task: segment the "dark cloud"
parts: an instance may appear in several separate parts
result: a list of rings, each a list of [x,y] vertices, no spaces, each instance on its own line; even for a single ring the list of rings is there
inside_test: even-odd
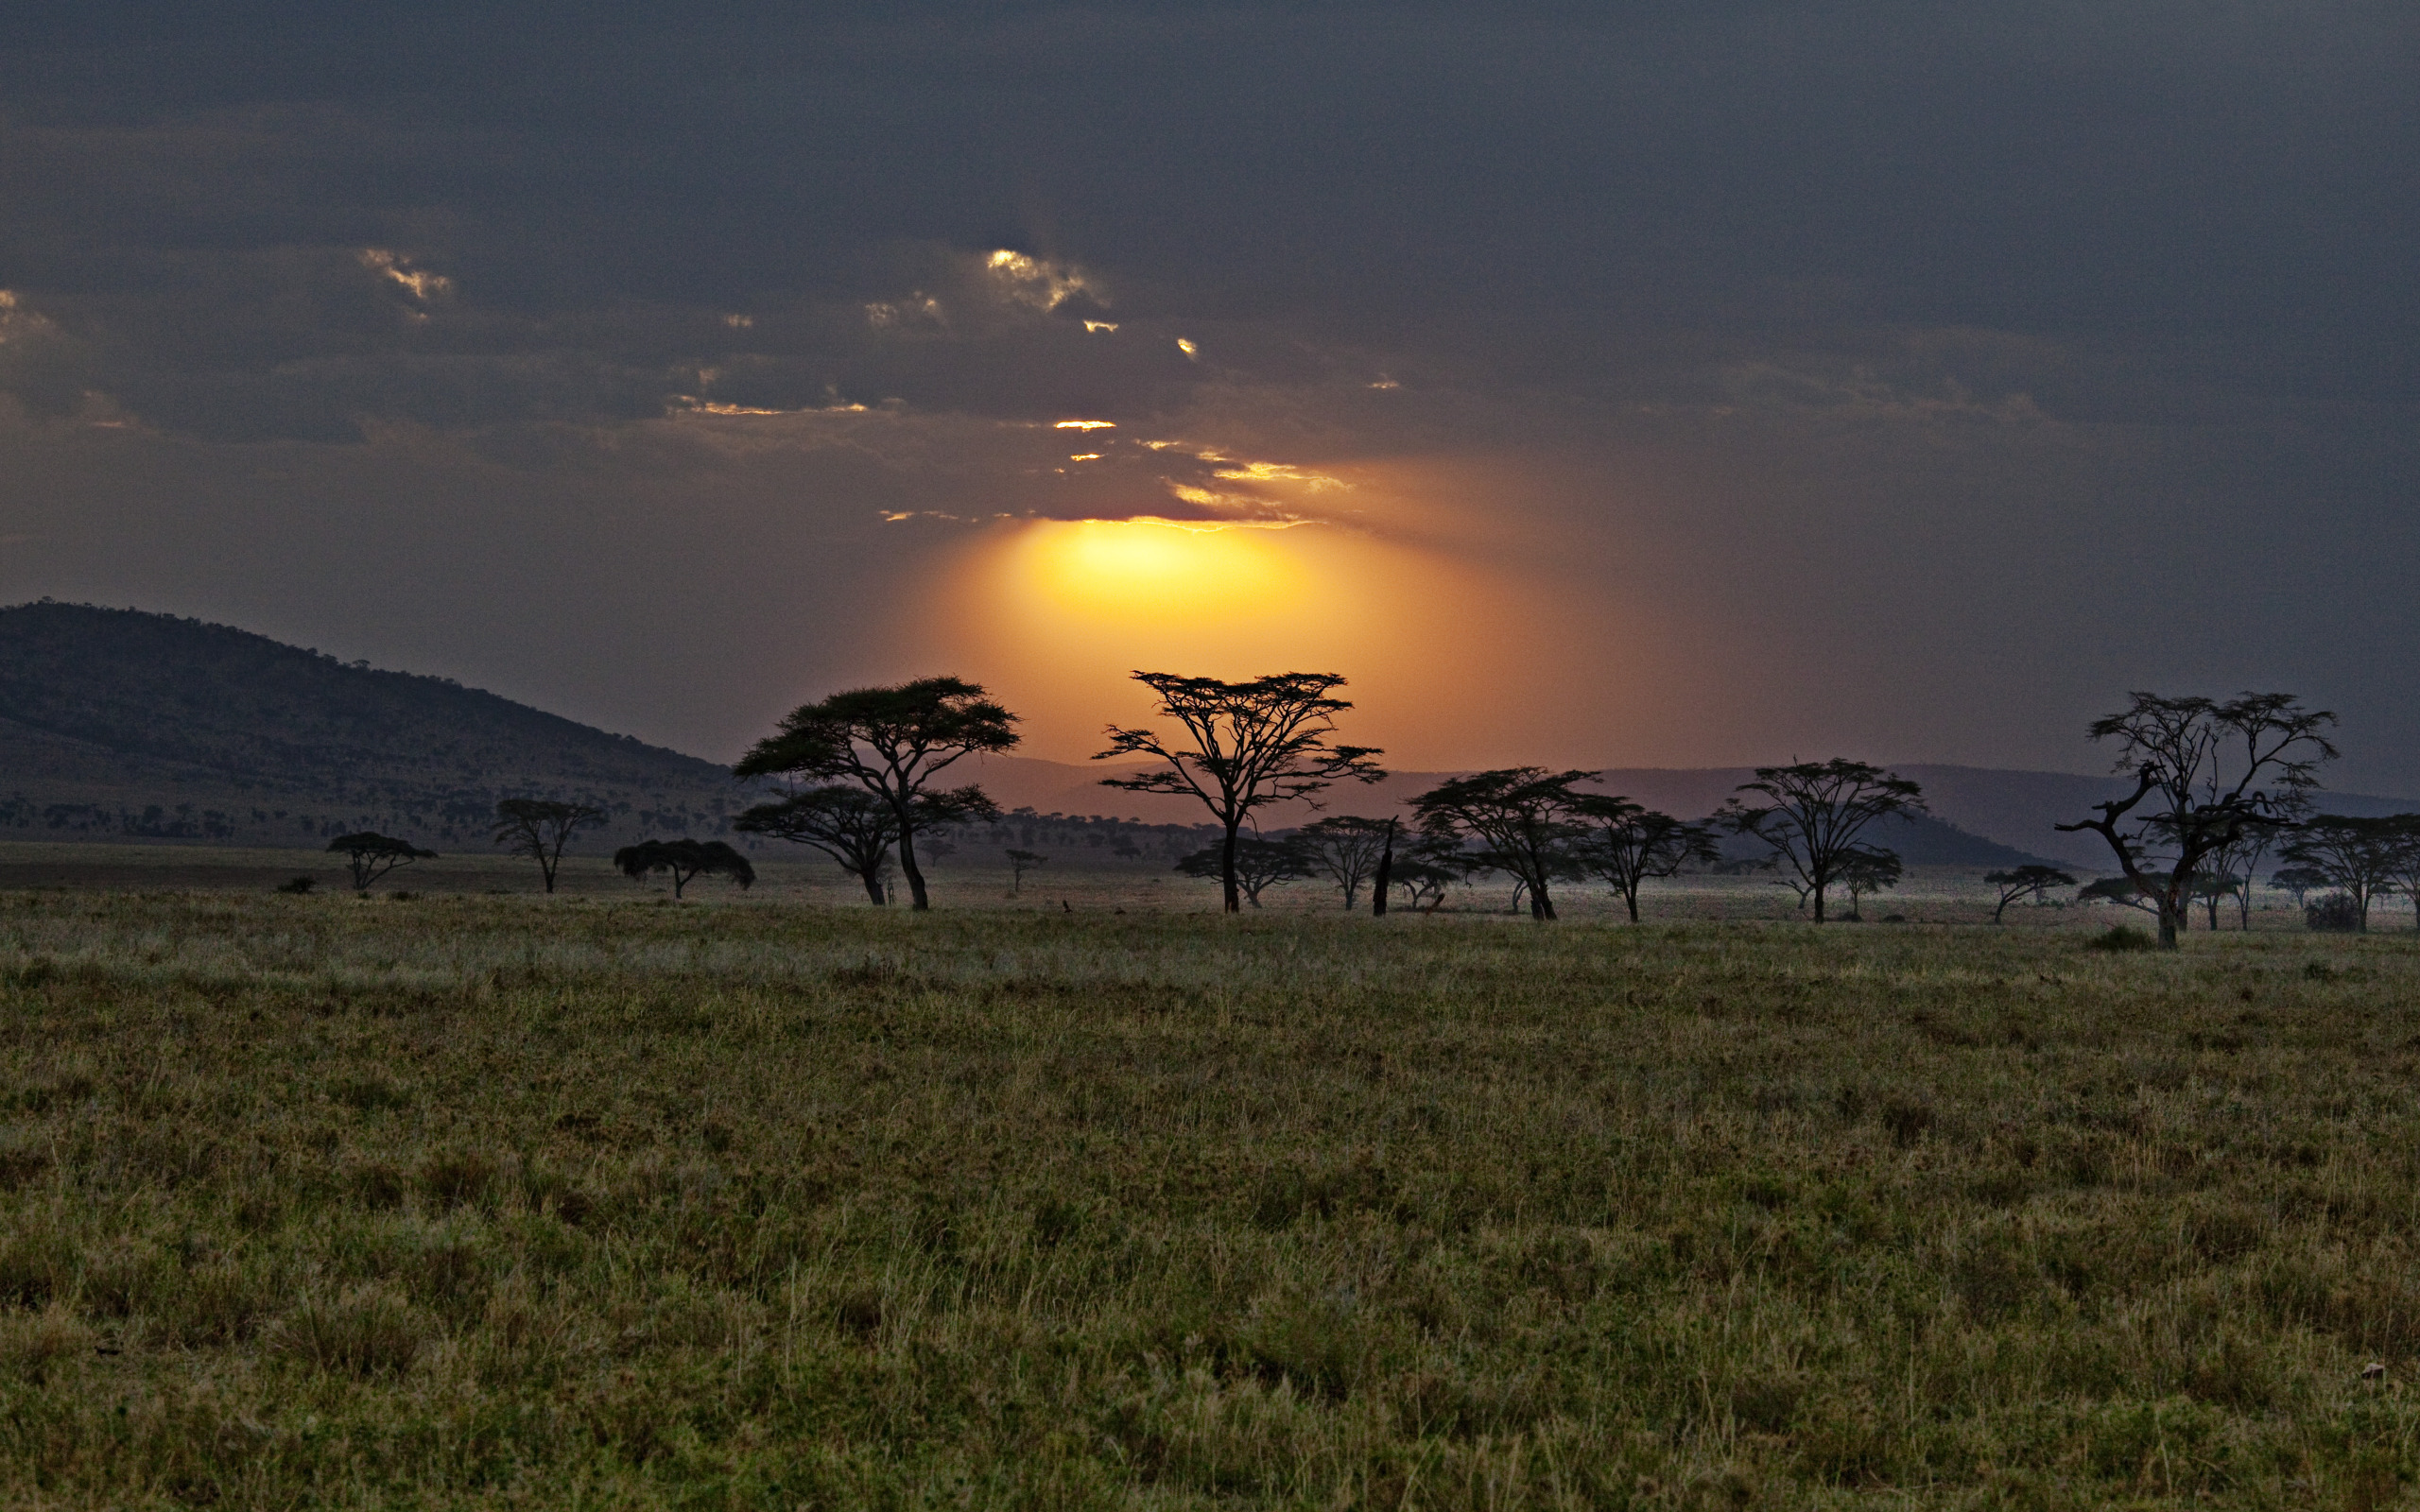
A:
[[[1303,480],[1487,457],[1465,504],[1513,538],[1560,533],[1538,568],[1666,599],[1780,652],[1706,654],[1744,713],[1694,755],[1735,760],[1760,719],[1846,742],[1836,714],[1912,755],[1975,758],[2145,678],[2324,686],[2408,747],[2420,724],[2374,664],[2420,651],[2390,610],[2416,556],[2403,515],[2420,474],[2407,439],[2420,397],[2420,116],[2409,109],[2420,12],[2380,4],[1829,4],[1038,6],[127,5],[25,16],[0,60],[0,388],[18,407],[14,467],[230,479],[271,456],[301,500],[360,485],[356,452],[414,459],[440,512],[522,524],[599,584],[631,564],[599,527],[580,547],[525,515],[530,498],[585,495],[660,550],[649,508],[732,529],[693,501],[734,489],[769,520],[792,498],[873,573],[905,570],[907,534],[1002,515],[1325,518],[1405,539],[1443,528],[1382,505],[1373,484],[1321,492]],[[563,696],[677,741],[666,718],[575,677]],[[524,644],[584,633],[568,600],[512,631]],[[38,557],[6,575],[22,592],[56,590]],[[1048,427],[1071,417],[1116,421],[1080,445]],[[220,597],[273,610],[269,582]]]

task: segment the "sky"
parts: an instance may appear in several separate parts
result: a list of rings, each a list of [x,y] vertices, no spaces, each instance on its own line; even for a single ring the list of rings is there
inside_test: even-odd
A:
[[[0,602],[48,596],[200,616],[385,666],[445,675],[655,743],[729,760],[790,707],[838,689],[945,671],[980,679],[1025,717],[1029,754],[1078,760],[1150,710],[1127,672],[1344,674],[1348,733],[1402,767],[1725,765],[1829,757],[2101,771],[2083,728],[2132,692],[2292,691],[2343,718],[2336,787],[2420,794],[2420,10],[2406,4],[1896,3],[865,5],[203,4],[31,8],[0,41]]]

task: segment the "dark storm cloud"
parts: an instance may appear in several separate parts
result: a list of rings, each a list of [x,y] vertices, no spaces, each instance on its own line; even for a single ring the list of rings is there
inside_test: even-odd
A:
[[[2270,677],[2360,709],[2381,745],[2420,744],[2420,720],[2376,666],[2420,651],[2391,609],[2420,557],[2408,513],[2420,356],[2419,13],[2389,4],[1737,4],[538,7],[121,4],[24,18],[0,63],[0,388],[42,426],[145,435],[139,455],[35,438],[23,478],[135,468],[163,502],[172,455],[216,496],[262,463],[315,499],[364,474],[326,456],[367,447],[509,542],[523,500],[591,497],[605,516],[733,490],[762,516],[804,510],[792,547],[894,564],[911,532],[1005,514],[1333,518],[1409,532],[1298,477],[1357,460],[1487,456],[1472,497],[1557,572],[1585,562],[1603,593],[1678,596],[1756,644],[1704,673],[1754,688],[1723,747],[1657,759],[1735,759],[1752,729],[1971,759],[2012,748],[2015,723],[2071,731],[2113,689],[2160,678],[2214,690]],[[604,585],[637,562],[603,530],[580,547],[552,514],[527,528]],[[680,735],[617,689],[610,712],[663,739]],[[708,697],[667,662],[666,699]],[[1089,416],[1118,426],[1069,438],[1050,422]],[[578,679],[556,702],[600,708]]]

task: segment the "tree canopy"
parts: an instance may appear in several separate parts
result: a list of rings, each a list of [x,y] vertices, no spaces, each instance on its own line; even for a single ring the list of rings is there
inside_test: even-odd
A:
[[[1576,791],[1577,784],[1594,780],[1597,773],[1574,769],[1553,774],[1534,765],[1482,772],[1443,782],[1413,799],[1414,814],[1425,833],[1440,840],[1467,838],[1476,845],[1475,860],[1487,868],[1506,871],[1527,894],[1532,919],[1547,921],[1557,918],[1550,891],[1551,882],[1578,873],[1571,848],[1585,833],[1583,821],[1591,797]]]
[[[337,836],[327,847],[328,852],[344,854],[355,891],[365,891],[381,877],[395,868],[420,859],[434,858],[438,852],[418,848],[408,842],[371,832],[362,832]]]
[[[1349,816],[1328,816],[1304,827],[1289,837],[1310,872],[1328,878],[1342,893],[1342,908],[1352,910],[1364,885],[1371,884],[1399,825],[1395,820]]]
[[[1018,746],[1017,718],[975,683],[954,677],[932,677],[896,685],[848,690],[796,709],[782,720],[776,733],[758,742],[734,768],[740,778],[775,774],[855,782],[890,806],[897,830],[896,853],[916,911],[930,907],[927,885],[916,857],[915,837],[920,830],[940,824],[996,817],[999,811],[977,785],[942,791],[931,786],[940,773],[970,754],[1005,752]]]
[[[2076,879],[2064,870],[2048,865],[2029,864],[2011,869],[1995,870],[1984,874],[1983,881],[1998,889],[1999,895],[1993,918],[1994,924],[2000,923],[2006,908],[2018,898],[2031,897],[2037,904],[2045,902],[2048,890],[2053,886],[2076,886]]]
[[[817,849],[861,882],[872,902],[878,906],[888,902],[883,877],[899,833],[894,810],[884,799],[859,787],[833,784],[804,789],[769,803],[752,806],[732,822],[735,832],[763,834]]]
[[[1303,853],[1296,847],[1281,842],[1247,836],[1227,845],[1205,848],[1184,856],[1172,868],[1184,875],[1232,883],[1255,908],[1261,907],[1261,891],[1277,882],[1305,878],[1311,875]]]
[[[2318,875],[2321,885],[2340,891],[2351,901],[2358,919],[2358,930],[2366,933],[2371,903],[2377,895],[2393,890],[2409,863],[2408,852],[2420,846],[2408,816],[2363,817],[2322,814],[2298,826],[2279,851],[2283,859]]]
[[[1639,894],[1646,880],[1671,877],[1690,864],[1710,864],[1720,857],[1712,829],[1703,823],[1685,821],[1616,795],[1585,798],[1577,808],[1584,832],[1574,840],[1572,854],[1582,870],[1606,880],[1625,902],[1631,922],[1639,921]]]
[[[497,804],[493,841],[508,847],[508,853],[529,856],[541,866],[545,892],[554,892],[562,854],[573,834],[582,828],[603,823],[607,816],[601,807],[576,802],[522,798],[504,799]]]
[[[1234,913],[1240,908],[1242,886],[1236,857],[1240,829],[1263,807],[1291,799],[1310,799],[1340,779],[1375,782],[1385,775],[1373,760],[1380,750],[1333,743],[1336,717],[1353,705],[1331,695],[1347,681],[1337,674],[1288,672],[1237,682],[1138,670],[1132,675],[1159,696],[1158,713],[1175,721],[1181,733],[1165,736],[1151,729],[1109,727],[1109,748],[1096,754],[1096,761],[1143,754],[1165,765],[1136,775],[1103,778],[1101,784],[1128,791],[1189,796],[1201,801],[1223,829],[1222,907]]]
[[[1869,849],[1859,842],[1865,831],[1884,817],[1927,812],[1919,784],[1866,763],[1837,757],[1824,762],[1756,768],[1754,780],[1740,785],[1718,816],[1737,833],[1762,840],[1772,849],[1771,864],[1784,869],[1791,886],[1812,902],[1815,922],[1824,921],[1827,890],[1842,879],[1842,869]],[[1742,801],[1737,793],[1755,793],[1770,801],[1760,804]]]
[[[684,838],[669,841],[650,840],[618,850],[614,856],[614,867],[635,881],[658,870],[668,874],[676,899],[681,897],[687,882],[701,874],[727,875],[743,889],[752,885],[754,871],[747,858],[725,842]]]

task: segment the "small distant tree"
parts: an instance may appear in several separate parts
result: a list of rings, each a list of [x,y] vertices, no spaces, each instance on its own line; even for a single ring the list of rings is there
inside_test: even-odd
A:
[[[1903,864],[1898,854],[1887,848],[1860,847],[1855,848],[1843,860],[1836,874],[1840,883],[1848,893],[1850,902],[1849,919],[1861,921],[1860,902],[1862,896],[1896,886],[1903,875]]]
[[[2339,754],[2324,732],[2338,722],[2332,712],[2305,710],[2292,695],[2246,693],[2224,702],[2200,697],[2168,697],[2136,691],[2128,709],[2093,722],[2090,737],[2119,742],[2118,772],[2136,778],[2134,794],[2096,805],[2101,816],[2054,827],[2064,832],[2092,831],[2111,847],[2121,871],[2154,906],[2161,948],[2175,949],[2186,923],[2193,878],[2209,868],[2213,856],[2259,828],[2282,829],[2291,825],[2296,798],[2317,785],[2316,766]]]
[[[580,829],[603,823],[607,816],[603,808],[573,802],[527,799],[509,799],[497,803],[493,842],[508,847],[508,853],[528,856],[540,865],[546,893],[554,892],[562,854],[573,835]]]
[[[1408,906],[1423,912],[1433,912],[1441,905],[1450,886],[1467,875],[1457,846],[1418,835],[1394,854],[1390,868],[1391,885],[1401,892]]]
[[[1342,893],[1342,907],[1348,911],[1355,907],[1362,887],[1374,881],[1381,859],[1390,850],[1396,821],[1353,816],[1330,816],[1300,829],[1289,838],[1310,871],[1335,882]]]
[[[2289,789],[2272,795],[2274,815],[2286,823],[2250,826],[2235,841],[2213,850],[2205,864],[2208,869],[2236,878],[2231,899],[2237,906],[2239,927],[2249,932],[2252,894],[2257,885],[2257,869],[2266,862],[2273,849],[2292,833],[2292,828],[2308,816],[2311,805],[2306,793]],[[2217,929],[2213,914],[2212,928]]]
[[[2204,907],[2208,928],[2215,933],[2219,928],[2219,910],[2221,902],[2236,900],[2244,885],[2244,879],[2233,873],[2214,868],[2206,868],[2194,875],[2187,890],[2189,898]]]
[[[1284,843],[1248,836],[1190,853],[1176,862],[1174,870],[1188,876],[1232,883],[1254,909],[1262,906],[1261,894],[1266,887],[1283,881],[1305,879],[1311,874],[1300,850]]]
[[[1754,781],[1740,785],[1717,817],[1738,833],[1756,837],[1772,848],[1771,864],[1781,869],[1788,885],[1812,904],[1814,921],[1824,922],[1826,890],[1841,879],[1841,869],[1866,850],[1859,838],[1877,820],[1927,812],[1919,784],[1869,764],[1836,757],[1826,762],[1756,768]],[[1761,805],[1743,802],[1736,793],[1754,793],[1769,800]]]
[[[2405,864],[2404,850],[2412,844],[2410,829],[2399,816],[2361,817],[2320,814],[2300,826],[2282,848],[2281,858],[2320,874],[2322,885],[2336,889],[2351,901],[2360,932],[2366,932],[2369,910],[2376,895],[2392,891]]]
[[[2286,867],[2273,873],[2271,879],[2271,886],[2289,893],[2297,908],[2305,906],[2307,894],[2326,887],[2329,882],[2325,873],[2312,867]]]
[[[384,874],[419,859],[435,858],[436,851],[420,849],[407,842],[370,832],[362,832],[336,837],[327,847],[328,852],[344,854],[355,891],[365,891]]]
[[[2079,887],[2077,903],[2109,902],[2139,910],[2157,918],[2159,910],[2154,895],[2146,894],[2134,879],[2120,875],[2099,878]],[[2165,875],[2146,873],[2161,883],[2164,888]]]
[[[1645,880],[1671,877],[1690,864],[1710,865],[1720,857],[1712,829],[1702,823],[1684,821],[1617,796],[1583,799],[1578,809],[1585,833],[1574,842],[1573,854],[1583,870],[1606,880],[1623,899],[1632,923],[1639,922],[1639,895]]]
[[[1242,883],[1236,856],[1242,827],[1267,805],[1296,799],[1309,800],[1340,780],[1376,782],[1386,775],[1374,762],[1380,750],[1333,743],[1336,717],[1353,705],[1331,695],[1347,680],[1337,674],[1290,672],[1237,682],[1137,670],[1132,676],[1159,696],[1159,713],[1177,722],[1182,734],[1165,737],[1152,730],[1109,728],[1110,747],[1095,760],[1144,754],[1166,765],[1135,776],[1103,778],[1102,784],[1128,791],[1189,796],[1202,802],[1223,830],[1222,906],[1227,913],[1240,910]]]
[[[880,907],[888,902],[885,880],[898,834],[895,814],[890,803],[859,787],[834,784],[808,788],[770,803],[752,806],[733,820],[733,828],[740,833],[759,833],[816,849],[832,859],[842,870],[859,879],[873,903]]]
[[[2420,931],[2420,814],[2406,813],[2390,816],[2390,820],[2396,828],[2398,839],[2394,854],[2394,865],[2391,874],[2394,887],[2413,902],[2415,912],[2415,929]]]
[[[1021,894],[1022,878],[1028,870],[1039,868],[1047,864],[1048,856],[1019,849],[1009,849],[1005,853],[1012,868],[1012,894]]]
[[[1535,766],[1485,771],[1442,783],[1412,799],[1415,816],[1426,834],[1439,841],[1476,841],[1475,865],[1507,872],[1527,896],[1531,919],[1545,922],[1557,918],[1549,888],[1554,880],[1578,874],[1573,847],[1587,833],[1584,820],[1589,796],[1575,791],[1577,784],[1594,780],[1598,774],[1578,769],[1550,774]]]
[[[1994,923],[2000,924],[2006,907],[2020,898],[2031,898],[2036,907],[2046,904],[2048,888],[2077,885],[2076,879],[2062,869],[2045,865],[2028,864],[2014,868],[1991,871],[1984,875],[1983,882],[1999,889],[1999,894],[1994,916]]]
[[[775,774],[854,782],[890,806],[897,830],[896,851],[916,912],[930,908],[927,887],[916,858],[915,836],[928,827],[997,818],[999,811],[977,785],[943,791],[932,785],[941,772],[970,754],[1004,752],[1020,743],[1015,715],[986,696],[982,686],[953,677],[935,677],[893,686],[849,690],[797,709],[784,718],[776,733],[758,742],[733,769],[740,778]]]
[[[700,874],[727,875],[743,889],[750,887],[754,880],[753,868],[747,858],[725,842],[683,838],[670,841],[649,840],[616,850],[613,860],[617,868],[634,881],[656,871],[668,873],[677,899],[682,898],[686,883]]]

